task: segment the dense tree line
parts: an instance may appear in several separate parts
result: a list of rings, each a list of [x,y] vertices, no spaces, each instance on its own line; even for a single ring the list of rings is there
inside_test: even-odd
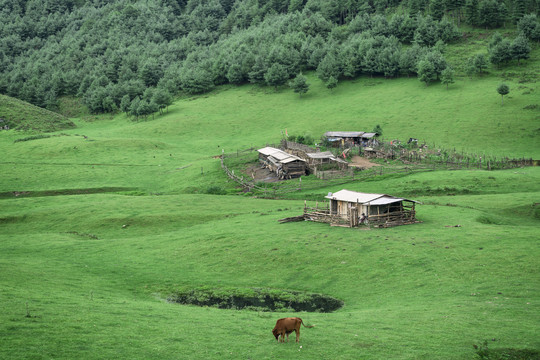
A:
[[[506,46],[505,40],[489,49],[489,57],[494,64],[503,64],[510,59],[525,59],[526,41],[539,41],[540,28],[536,15],[540,7],[538,0],[499,1],[495,0],[378,0],[117,0],[0,0],[0,92],[51,109],[56,108],[58,96],[73,95],[81,97],[92,113],[123,111],[138,118],[165,109],[179,89],[191,94],[207,92],[220,83],[241,84],[247,82],[278,87],[298,77],[302,70],[314,70],[330,89],[341,79],[356,77],[363,74],[388,77],[418,75],[426,84],[439,78],[447,67],[443,54],[444,44],[457,40],[460,35],[456,25],[463,21],[474,26],[493,28],[516,23],[523,36],[512,48],[510,58],[503,56],[497,61],[496,48]]]

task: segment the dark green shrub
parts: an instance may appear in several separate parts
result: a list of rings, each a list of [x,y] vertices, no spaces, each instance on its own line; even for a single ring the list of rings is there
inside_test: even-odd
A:
[[[225,195],[227,194],[226,190],[219,186],[211,186],[207,188],[205,192],[206,194],[221,195]]]

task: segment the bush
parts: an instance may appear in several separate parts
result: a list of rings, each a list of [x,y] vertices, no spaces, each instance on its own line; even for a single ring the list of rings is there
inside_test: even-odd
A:
[[[226,195],[227,193],[225,189],[219,186],[211,186],[207,188],[205,192],[206,194],[221,195]]]

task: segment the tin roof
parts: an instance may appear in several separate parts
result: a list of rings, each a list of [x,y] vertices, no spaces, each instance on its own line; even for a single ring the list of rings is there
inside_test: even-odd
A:
[[[259,149],[258,152],[269,157],[273,158],[279,162],[284,163],[289,163],[295,161],[300,161],[304,162],[304,160],[294,155],[286,153],[286,152],[279,149],[274,148],[270,147],[264,147],[266,148]]]
[[[310,158],[317,159],[324,159],[328,158],[331,159],[335,158],[335,155],[329,151],[326,151],[324,152],[309,153],[305,154]]]
[[[335,193],[325,196],[325,198],[334,200],[364,204],[369,205],[384,205],[402,201],[410,201],[417,202],[403,198],[399,198],[392,196],[384,194],[363,193],[351,191],[344,189]]]
[[[370,139],[376,136],[378,134],[376,133],[365,133],[360,137],[365,138],[366,138]]]
[[[329,137],[334,138],[336,137],[345,138],[360,137],[365,133],[361,131],[330,131],[325,133],[325,137]]]
[[[258,152],[262,154],[267,156],[279,151],[281,151],[281,150],[271,147],[265,147],[263,148],[258,150]]]

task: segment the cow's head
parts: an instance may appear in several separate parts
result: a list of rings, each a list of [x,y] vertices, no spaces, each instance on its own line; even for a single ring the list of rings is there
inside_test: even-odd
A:
[[[272,332],[276,339],[276,340],[280,340],[278,339],[280,334],[279,333],[277,329],[273,329]]]

